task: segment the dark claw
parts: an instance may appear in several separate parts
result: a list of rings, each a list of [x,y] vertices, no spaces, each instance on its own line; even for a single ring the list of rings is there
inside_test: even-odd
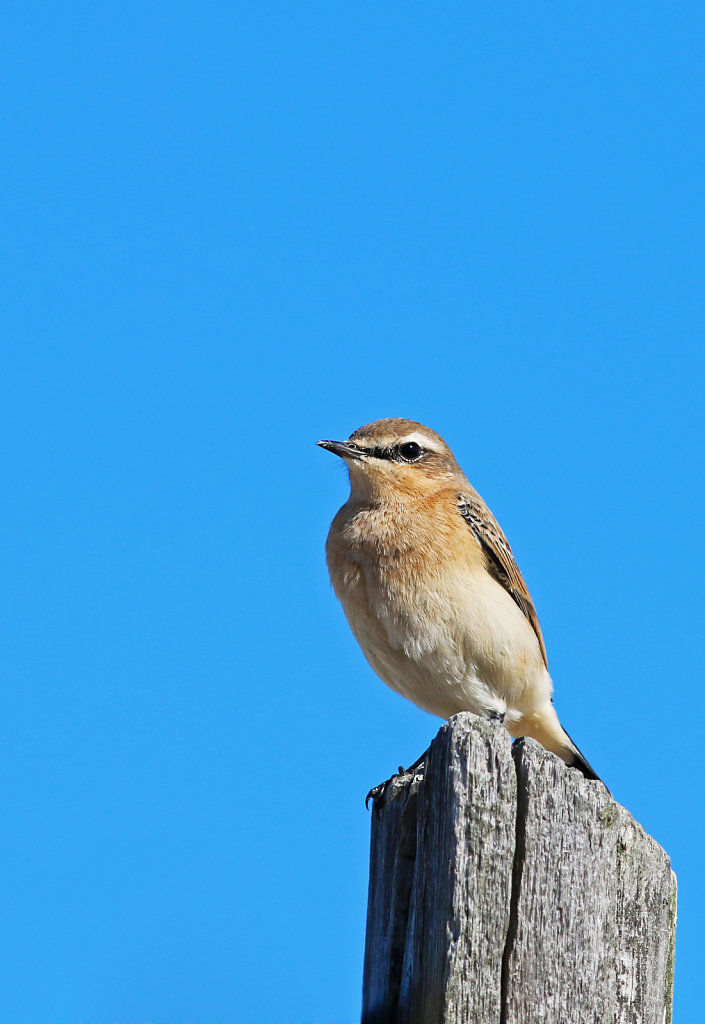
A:
[[[397,776],[393,776],[390,779],[372,788],[365,797],[365,805],[366,809],[369,809],[369,800],[373,801],[380,800],[380,807],[387,789],[390,783]]]
[[[491,720],[500,721],[498,722],[503,723],[505,719],[505,713],[492,710],[488,712],[488,718]]]
[[[386,794],[392,782],[406,773],[402,770],[399,774],[395,774],[384,782],[372,788],[368,793],[365,800],[366,810],[368,807],[370,799],[373,801],[373,806],[379,816],[385,801]]]
[[[378,813],[381,811],[387,791],[391,783],[396,779],[414,772],[422,766],[427,755],[428,751],[424,751],[426,752],[406,770],[403,766],[399,766],[399,771],[384,782],[372,788],[368,793],[365,799],[365,806],[369,809],[369,800],[373,801]]]

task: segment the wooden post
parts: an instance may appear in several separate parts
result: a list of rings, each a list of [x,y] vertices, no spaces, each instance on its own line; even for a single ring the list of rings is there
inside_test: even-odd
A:
[[[677,885],[666,853],[598,783],[588,781],[532,740],[512,741],[503,726],[463,713],[444,724],[434,741],[425,767],[392,783],[381,808],[373,810],[370,877],[363,989],[363,1024],[670,1024],[671,1016]]]

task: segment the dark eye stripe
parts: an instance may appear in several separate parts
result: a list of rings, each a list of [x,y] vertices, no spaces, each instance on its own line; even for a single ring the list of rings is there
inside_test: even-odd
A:
[[[377,446],[373,448],[365,447],[354,442],[345,442],[348,446],[370,457],[389,461],[393,461],[402,463],[417,462],[425,452],[416,442],[407,442],[401,445],[394,445],[388,448],[384,448]]]
[[[395,449],[393,448],[386,449],[379,447],[368,449],[363,449],[367,454],[372,457],[391,461],[395,460]]]

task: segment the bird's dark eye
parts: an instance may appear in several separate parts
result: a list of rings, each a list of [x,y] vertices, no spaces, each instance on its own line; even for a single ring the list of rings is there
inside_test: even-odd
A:
[[[404,461],[413,462],[418,460],[422,453],[421,447],[415,442],[411,441],[400,445],[399,450],[400,455]]]
[[[355,443],[351,442],[346,442],[346,446],[351,449],[356,450],[358,446]]]

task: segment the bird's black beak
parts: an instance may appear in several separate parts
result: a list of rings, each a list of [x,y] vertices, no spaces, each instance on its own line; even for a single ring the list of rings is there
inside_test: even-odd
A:
[[[343,458],[360,459],[364,458],[366,453],[362,452],[351,442],[344,442],[329,440],[318,440],[317,445]]]

